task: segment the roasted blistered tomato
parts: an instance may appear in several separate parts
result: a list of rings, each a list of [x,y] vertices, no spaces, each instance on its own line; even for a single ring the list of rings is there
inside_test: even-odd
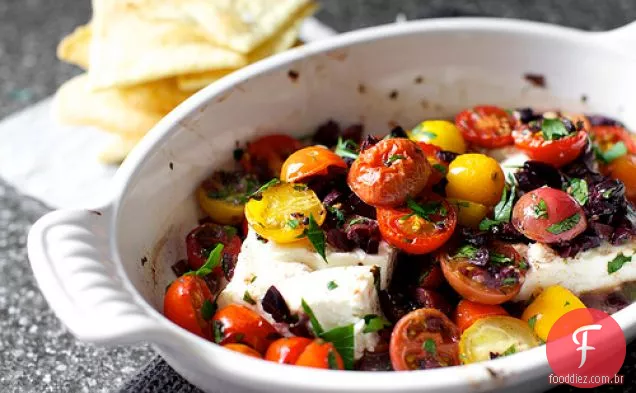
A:
[[[542,187],[525,194],[517,201],[512,213],[512,223],[516,229],[530,239],[544,243],[556,243],[573,239],[587,228],[586,216],[582,208],[575,199],[563,191],[547,187]]]
[[[618,126],[600,125],[598,126],[592,126],[591,129],[590,135],[593,141],[597,146],[599,148],[604,151],[609,149],[615,144],[622,141],[630,154],[636,154],[636,141],[632,135],[625,128]]]
[[[455,121],[457,126],[466,140],[478,146],[489,148],[496,148],[514,144],[513,143],[512,131],[516,123],[514,116],[503,109],[495,106],[478,106],[464,111],[457,115]]]
[[[243,306],[232,304],[217,311],[213,318],[213,335],[214,341],[222,345],[230,343],[241,343],[249,346],[261,354],[265,353],[270,344],[280,337],[275,329],[263,318],[255,312]]]
[[[347,181],[350,188],[366,203],[373,206],[397,206],[403,204],[409,197],[413,197],[420,193],[426,185],[431,172],[431,168],[423,152],[416,142],[403,138],[392,138],[383,140],[363,151],[353,163],[349,172]]]
[[[525,152],[531,159],[560,167],[569,163],[576,159],[581,153],[587,142],[587,133],[584,129],[576,130],[572,128],[573,126],[562,118],[556,119],[543,119],[541,128],[534,128],[533,123],[521,125],[513,131],[513,135],[515,147]]]
[[[220,277],[224,274],[227,279],[230,279],[240,251],[242,242],[237,235],[237,231],[234,227],[217,225],[212,223],[207,223],[197,227],[186,236],[186,248],[188,263],[192,269],[198,269],[206,262],[211,250],[218,244],[224,244],[223,254],[220,265],[213,272],[216,277]]]
[[[305,181],[312,176],[327,175],[329,167],[336,167],[346,169],[347,165],[343,159],[330,150],[322,146],[310,146],[297,151],[288,157],[284,163],[280,175],[280,180],[288,182],[296,182]]]
[[[282,166],[285,160],[294,152],[302,147],[301,142],[290,136],[282,134],[274,134],[262,137],[254,141],[249,143],[241,158],[241,162],[246,171],[258,175],[261,181],[266,181],[280,175]]]
[[[427,199],[416,200],[409,200],[407,206],[399,208],[377,208],[377,218],[381,233],[384,239],[392,245],[408,253],[415,254],[426,254],[442,246],[451,236],[455,228],[457,219],[455,210],[447,201],[431,194]]]
[[[390,346],[390,358],[394,370],[399,371],[426,369],[459,365],[458,344],[460,333],[456,326],[440,310],[423,308],[408,313],[398,321],[391,335]]]
[[[212,318],[214,311],[214,298],[209,288],[203,279],[195,275],[184,275],[172,282],[167,291],[164,298],[164,315],[174,323],[191,332],[207,339],[212,339]]]
[[[445,277],[454,290],[466,299],[483,304],[500,304],[511,299],[518,294],[525,279],[526,272],[528,268],[527,264],[511,245],[497,242],[491,245],[486,250],[467,245],[462,246],[451,251],[443,250],[437,254]]]

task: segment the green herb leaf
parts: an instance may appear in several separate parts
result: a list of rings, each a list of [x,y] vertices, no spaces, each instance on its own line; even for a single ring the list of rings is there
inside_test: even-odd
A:
[[[337,145],[335,150],[335,154],[339,155],[341,157],[346,158],[357,159],[359,154],[355,151],[360,148],[354,141],[350,140],[344,140],[339,136]]]
[[[423,125],[423,121],[422,123],[420,123],[412,129],[411,134],[415,135],[416,136],[424,136],[429,140],[437,138],[437,134],[433,132],[424,129]]]
[[[436,355],[437,354],[437,350],[435,341],[432,339],[430,338],[425,341],[424,342],[422,346],[425,351],[432,355]]]
[[[432,167],[436,170],[443,174],[444,175],[446,175],[447,171],[447,167],[441,164],[433,164]]]
[[[407,206],[419,217],[428,221],[432,221],[430,216],[434,214],[439,214],[443,216],[447,214],[446,208],[439,202],[428,202],[423,204],[419,204],[413,199],[409,198],[407,201]]]
[[[568,194],[569,194],[582,206],[586,204],[589,196],[588,185],[584,179],[573,178],[569,180],[569,185],[566,190]]]
[[[607,268],[608,274],[611,274],[616,272],[622,268],[624,264],[625,264],[631,261],[633,256],[626,256],[622,253],[619,253],[614,259],[608,262]]]
[[[506,277],[508,278],[504,278],[501,282],[503,286],[514,285],[518,282],[516,277]]]
[[[458,249],[454,256],[454,258],[466,258],[470,259],[475,258],[478,250],[477,248],[471,245],[464,245]]]
[[[334,370],[338,370],[339,368],[337,362],[336,355],[333,350],[329,350],[327,357],[329,370],[330,369]]]
[[[188,275],[196,275],[201,277],[210,274],[220,263],[224,246],[223,244],[217,244],[213,250],[209,254],[205,264],[201,266],[198,270],[191,272],[185,273]]]
[[[544,199],[540,199],[538,203],[534,207],[534,214],[536,218],[540,219],[544,218],[547,219],[548,217],[547,204]]]
[[[313,311],[305,301],[304,299],[301,299],[301,306],[305,314],[309,317],[312,328],[316,336],[320,336],[322,335],[324,331],[321,325],[317,319]]]
[[[480,222],[479,227],[480,230],[485,231],[489,230],[490,228],[499,224],[501,223],[499,221],[490,219],[486,217]]]
[[[218,320],[214,320],[216,321],[213,321],[213,328],[214,342],[218,344],[224,339],[224,327],[222,322]]]
[[[557,223],[551,225],[546,229],[549,233],[556,234],[560,234],[568,231],[575,227],[580,220],[580,213],[576,213],[571,216]]]
[[[344,212],[339,208],[334,206],[326,206],[327,210],[331,213],[335,215],[337,220],[338,226],[342,226],[346,220]]]
[[[251,278],[250,283],[254,283],[254,282],[257,278],[257,276],[255,275]]]
[[[327,285],[328,290],[333,290],[337,288],[338,286],[336,282],[332,280],[333,281],[329,281]]]
[[[389,166],[394,162],[398,160],[402,160],[406,159],[406,157],[402,155],[398,154],[396,154],[391,156],[384,162],[385,166]]]
[[[528,263],[524,260],[523,260],[518,264],[519,268],[523,270],[527,270],[529,267]]]
[[[620,141],[616,143],[607,151],[603,151],[595,145],[595,151],[597,158],[605,163],[609,163],[618,158],[627,154],[627,148],[624,142]]]
[[[560,139],[569,135],[570,134],[567,129],[563,123],[560,119],[543,119],[542,126],[542,130],[543,136],[546,141],[550,141]]]
[[[513,179],[509,179],[509,182],[507,182],[502,195],[500,202],[495,206],[494,211],[494,219],[500,222],[509,222],[510,220],[515,197],[516,197],[516,184]]]
[[[355,218],[349,222],[349,226],[355,225],[360,223],[364,223],[366,220],[366,219],[362,217],[359,217]]]
[[[325,234],[324,232],[317,223],[312,215],[310,215],[309,220],[309,225],[304,234],[312,244],[317,253],[322,257],[325,262],[328,262],[326,256],[326,249],[325,251],[326,243]]]
[[[528,319],[528,324],[530,328],[534,331],[536,323],[538,317],[538,313],[537,315],[534,315]]]
[[[240,343],[244,338],[245,337],[244,334],[240,333],[239,333],[234,336],[234,337],[236,341]]]
[[[564,303],[564,307],[566,307],[570,305],[570,303],[571,302],[567,301]]]
[[[321,334],[320,338],[332,343],[343,361],[345,369],[349,370],[353,369],[354,359],[354,325],[352,324],[347,325],[334,328]]]
[[[297,227],[301,224],[300,223],[298,219],[289,219],[286,224],[289,228],[294,229],[299,228]]]
[[[216,305],[209,300],[205,299],[201,307],[201,314],[202,318],[206,321],[208,321],[212,318],[216,311]]]
[[[274,178],[264,184],[248,197],[258,199],[262,197],[262,193],[269,188],[279,184],[282,182],[278,178]]]
[[[493,252],[490,252],[489,255],[490,261],[497,264],[508,264],[513,262],[513,259],[510,258],[502,254],[497,253]]]
[[[365,322],[365,326],[362,333],[373,333],[381,330],[392,325],[383,317],[373,314],[368,314],[363,317]]]
[[[516,353],[517,352],[516,348],[517,347],[513,344],[502,353],[502,356],[508,356]]]
[[[251,296],[247,290],[244,293],[243,297],[243,301],[251,305],[255,305],[256,303],[256,302]]]

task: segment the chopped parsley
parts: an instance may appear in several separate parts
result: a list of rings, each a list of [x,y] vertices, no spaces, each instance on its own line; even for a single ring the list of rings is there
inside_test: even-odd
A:
[[[363,333],[373,333],[381,330],[392,325],[384,318],[380,316],[373,314],[368,314],[363,317],[365,324],[363,331]]]
[[[338,286],[336,282],[332,280],[333,281],[329,281],[327,285],[328,290],[331,290],[329,291],[336,289]]]
[[[493,252],[489,252],[490,261],[497,264],[508,264],[513,262],[513,259],[510,258],[502,254]]]
[[[579,223],[580,219],[580,213],[576,213],[571,216],[566,218],[558,223],[553,224],[546,228],[546,231],[553,234],[560,234],[568,231],[575,227]]]
[[[573,178],[569,180],[569,184],[566,190],[568,194],[572,196],[581,206],[585,205],[587,202],[589,197],[588,184],[584,179]]]
[[[355,218],[349,222],[349,226],[355,225],[360,223],[364,223],[366,220],[366,219],[362,217],[359,217]]]
[[[538,314],[537,314],[535,315],[534,315],[528,319],[528,324],[530,328],[534,331],[537,319],[538,319]]]
[[[517,347],[513,344],[502,353],[501,356],[508,356],[516,353],[517,352],[516,348]]]
[[[238,231],[237,228],[227,225],[225,226],[224,227],[224,231],[226,235],[228,238],[232,238],[236,235]]]
[[[212,272],[220,263],[224,246],[223,244],[217,244],[213,250],[209,254],[205,264],[201,266],[198,270],[185,273],[188,275],[206,276]]]
[[[437,354],[437,350],[435,341],[433,339],[429,338],[422,344],[422,348],[427,352],[432,355],[436,355]]]
[[[446,208],[442,204],[441,202],[428,202],[423,204],[419,204],[413,199],[409,198],[407,201],[408,208],[412,210],[413,214],[427,221],[432,221],[430,215],[438,214],[444,216],[448,213]],[[402,217],[401,220],[406,218]]]
[[[257,278],[257,276],[255,275],[253,275],[250,281],[250,283],[254,283],[254,282]]]
[[[322,257],[325,262],[327,262],[326,255],[326,241],[324,232],[317,223],[312,215],[310,215],[309,220],[309,225],[298,238],[307,238],[311,243],[318,254]]]
[[[516,277],[507,277],[502,280],[501,283],[503,286],[514,285],[518,282]]]
[[[525,260],[521,260],[521,261],[518,266],[519,266],[519,268],[523,270],[527,270],[529,267],[529,266]]]
[[[570,134],[567,129],[563,123],[560,119],[543,119],[542,125],[542,129],[543,137],[546,141],[550,141],[560,139],[566,137]]]
[[[272,187],[281,183],[281,182],[278,178],[274,178],[264,184],[248,197],[251,198],[258,199],[262,198],[262,193],[266,190]]]
[[[496,220],[492,220],[492,219],[486,217],[480,222],[479,227],[480,230],[485,231],[489,230],[490,228],[499,224],[500,224],[500,222]]]
[[[256,301],[251,297],[250,293],[246,290],[244,293],[243,297],[243,301],[251,305],[255,305],[256,303]]]
[[[443,165],[438,163],[439,164],[433,164],[432,167],[436,170],[444,175],[446,175],[447,171],[448,171],[447,167]]]
[[[301,299],[301,306],[305,314],[309,317],[312,328],[316,336],[321,336],[324,332],[324,331],[321,325],[317,319],[313,311],[309,306],[304,299]]]
[[[359,146],[355,142],[351,140],[343,140],[340,136],[334,153],[339,156],[344,158],[357,159],[359,154],[355,150],[359,150]]]
[[[545,201],[546,200],[540,199],[538,203],[534,207],[534,213],[535,217],[539,219],[543,218],[547,219],[548,217],[547,205]]]
[[[423,122],[422,122],[412,129],[411,133],[414,135],[420,135],[425,136],[428,140],[435,139],[437,138],[437,134],[433,132],[424,129]]]
[[[471,259],[476,257],[478,249],[475,247],[471,245],[464,245],[458,249],[454,256],[454,258],[464,258]]]
[[[214,320],[216,321],[213,321],[213,328],[214,342],[218,344],[224,339],[224,327],[222,322],[218,320]]]
[[[609,163],[618,158],[627,154],[628,150],[624,142],[620,141],[616,143],[607,151],[603,151],[599,148],[595,146],[595,152],[597,158],[605,163]]]
[[[334,214],[337,220],[338,225],[341,226],[343,225],[346,219],[343,210],[335,206],[326,206],[327,210],[331,213]]]
[[[289,228],[293,229],[297,229],[300,224],[300,221],[297,219],[296,218],[288,220],[286,224]]]
[[[631,261],[633,256],[626,256],[622,253],[619,253],[614,259],[608,262],[607,268],[608,274],[611,274],[616,272],[622,268],[624,264],[625,264]]]
[[[569,301],[565,301],[564,306],[565,307],[569,306],[570,304],[570,302]]]
[[[201,312],[201,316],[205,321],[209,321],[213,316],[216,310],[216,305],[209,300],[205,299],[201,307],[200,312]]]
[[[403,160],[407,158],[403,155],[397,154],[393,155],[392,155],[384,162],[385,166],[391,166],[392,163],[398,160]]]
[[[492,227],[501,223],[510,221],[513,206],[516,195],[516,183],[513,177],[510,176],[503,190],[502,195],[500,200],[494,208],[494,219],[485,218],[480,222],[479,229],[482,230],[488,230]]]
[[[329,370],[330,369],[334,370],[338,370],[339,368],[337,362],[336,356],[333,350],[329,350],[327,357]]]

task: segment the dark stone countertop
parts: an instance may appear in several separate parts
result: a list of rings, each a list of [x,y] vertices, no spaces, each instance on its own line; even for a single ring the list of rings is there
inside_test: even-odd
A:
[[[121,384],[155,355],[145,346],[102,348],[77,342],[55,318],[37,288],[29,267],[25,250],[26,234],[31,224],[49,209],[45,206],[19,194],[0,179],[0,392],[107,392],[117,390]],[[0,119],[52,94],[60,84],[79,72],[78,68],[58,62],[54,52],[59,39],[90,18],[90,2],[74,0],[5,0],[0,2]],[[602,30],[620,26],[636,18],[636,1],[631,0],[449,0],[322,0],[323,6],[317,17],[340,31],[392,22],[398,13],[403,13],[410,19],[447,16],[497,16],[539,20],[592,30]],[[193,391],[186,383],[173,381],[170,389],[162,389],[155,379],[152,384],[158,389],[146,390],[148,378],[136,378],[128,383],[127,391]],[[169,374],[171,370],[156,360],[145,369],[149,373]]]

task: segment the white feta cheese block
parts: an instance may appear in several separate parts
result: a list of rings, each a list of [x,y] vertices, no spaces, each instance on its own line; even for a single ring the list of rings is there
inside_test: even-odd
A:
[[[535,291],[553,285],[561,285],[578,295],[590,291],[615,288],[626,282],[636,281],[636,240],[623,245],[615,246],[605,242],[599,247],[582,252],[571,258],[562,258],[546,245],[539,243],[516,247],[521,254],[525,257],[530,266],[520,292],[514,300],[520,301],[529,299]],[[621,254],[632,257],[632,261],[624,264],[621,269],[613,273],[608,273],[608,263]]]

